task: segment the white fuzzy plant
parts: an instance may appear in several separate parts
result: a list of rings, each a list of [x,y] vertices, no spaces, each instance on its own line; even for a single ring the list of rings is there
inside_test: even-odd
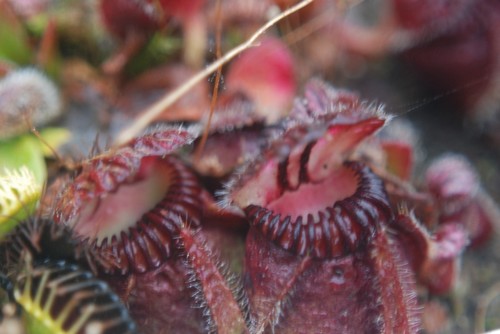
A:
[[[18,169],[4,169],[0,174],[0,237],[14,227],[18,221],[25,219],[33,210],[41,195],[42,191],[42,187],[36,178],[33,172],[24,165]]]
[[[58,90],[54,83],[38,70],[33,68],[22,68],[11,72],[0,80],[0,139],[7,139],[28,132],[31,126],[41,126],[57,118],[61,113],[62,105]]]

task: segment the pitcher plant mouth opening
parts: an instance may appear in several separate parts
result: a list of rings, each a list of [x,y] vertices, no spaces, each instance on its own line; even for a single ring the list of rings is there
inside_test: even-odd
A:
[[[55,223],[69,226],[81,244],[93,254],[89,258],[93,265],[106,273],[113,274],[142,273],[159,267],[175,253],[178,230],[186,224],[195,227],[199,227],[202,213],[201,197],[202,189],[196,176],[182,161],[171,154],[175,150],[192,142],[196,135],[195,131],[189,128],[176,128],[169,127],[134,139],[125,145],[105,152],[84,162],[79,172],[72,181],[65,186],[56,204],[56,209],[53,214]]]
[[[356,100],[355,96],[334,90],[321,84],[312,82],[306,99],[298,102],[291,116],[284,122],[285,128],[280,137],[275,139],[264,153],[249,165],[248,169],[229,186],[229,200],[244,210],[251,225],[282,248],[298,255],[310,255],[317,258],[337,258],[358,251],[370,242],[384,224],[388,224],[393,216],[382,180],[377,176],[362,162],[348,161],[360,143],[384,126],[388,118],[378,107],[366,108]],[[331,99],[339,102],[339,107],[333,107]],[[308,124],[303,124],[299,119],[304,119]]]
[[[346,167],[341,167],[325,179],[317,182],[304,182],[300,184],[294,189],[287,189],[282,192],[281,196],[270,201],[266,207],[270,210],[285,217],[289,215],[292,221],[296,221],[300,216],[305,217],[312,215],[315,221],[319,218],[318,216],[321,211],[332,204],[345,198],[353,196],[358,185],[358,179],[352,170]]]
[[[387,224],[391,220],[392,214],[382,181],[366,166],[361,163],[353,162],[347,162],[335,173],[318,184],[301,184],[295,192],[285,192],[283,196],[271,202],[265,207],[258,205],[250,205],[244,209],[252,225],[284,249],[291,251],[299,255],[309,254],[318,258],[326,258],[339,257],[355,252],[365,245],[375,236],[381,225]],[[307,206],[305,210],[301,209],[301,205],[307,205],[310,192],[314,192],[312,199],[318,198],[314,206]],[[343,180],[336,184],[340,176]]]
[[[126,231],[134,227],[144,214],[154,208],[163,198],[168,192],[172,182],[172,169],[168,162],[162,161],[155,157],[151,158],[143,158],[141,162],[140,171],[130,182],[121,185],[114,192],[95,198],[88,202],[82,210],[79,216],[67,223],[72,226],[77,234],[95,241],[98,247],[102,246],[107,240],[120,235],[121,231]]]
[[[176,158],[169,156],[164,158],[156,157],[146,157],[141,160],[138,172],[131,181],[120,185],[115,191],[91,199],[82,209],[81,214],[69,223],[84,242],[88,243],[107,272],[119,272],[123,274],[130,272],[142,273],[157,268],[176,252],[176,238],[180,229],[186,224],[197,228],[200,224],[201,214],[201,199],[197,197],[201,191],[194,174]]]

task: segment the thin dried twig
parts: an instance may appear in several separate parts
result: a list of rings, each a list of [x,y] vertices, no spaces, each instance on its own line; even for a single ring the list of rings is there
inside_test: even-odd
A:
[[[222,73],[222,65],[217,68],[213,91],[208,120],[198,146],[194,155],[196,160],[200,159],[207,140],[209,135],[210,127],[212,119],[214,113],[217,100],[220,81]],[[222,12],[221,7],[221,0],[217,0],[216,3],[216,23],[217,21],[215,37],[216,51],[216,56],[219,60],[222,56],[221,48],[222,28],[222,20],[221,16]]]
[[[117,137],[113,146],[117,146],[125,143],[136,136],[148,126],[150,122],[185,94],[191,90],[194,86],[214,72],[220,67],[247,49],[255,45],[256,40],[261,36],[271,27],[279,21],[313,2],[315,0],[303,0],[269,21],[253,34],[248,40],[236,47],[201,71],[196,74],[190,79],[182,85],[162,98],[150,107],[143,111],[133,123],[122,131]]]
[[[345,16],[347,10],[361,4],[365,0],[344,0],[344,1],[331,2],[330,6],[325,7],[321,14],[304,23],[296,29],[286,34],[283,39],[288,45],[291,45],[300,42],[321,29],[327,26],[335,18],[340,18]]]

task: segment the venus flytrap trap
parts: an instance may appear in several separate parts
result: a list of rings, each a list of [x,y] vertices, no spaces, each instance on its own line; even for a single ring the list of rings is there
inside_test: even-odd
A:
[[[71,234],[70,230],[39,217],[35,216],[26,219],[16,226],[12,232],[6,235],[0,246],[1,268],[4,276],[2,289],[12,288],[12,302],[17,304],[24,328],[27,333],[40,334],[56,333],[65,334],[98,333],[102,334],[123,333],[136,333],[136,327],[120,300],[107,284],[97,278],[90,270],[87,261],[89,251],[81,248]]]
[[[47,145],[54,148],[65,142],[69,137],[69,132],[61,128],[48,128],[41,131],[39,135],[43,142],[38,138],[31,134],[26,134],[15,137],[8,140],[0,141],[0,192],[1,214],[0,236],[12,228],[18,222],[27,218],[33,213],[42,194],[47,180],[47,169],[44,157],[52,156],[53,152]]]
[[[0,174],[0,239],[8,232],[19,222],[29,217],[34,211],[37,203],[42,193],[42,185],[37,180],[32,171],[25,166],[18,169],[4,169]]]
[[[78,266],[61,263],[47,264],[28,269],[19,275],[14,290],[15,299],[24,309],[24,314],[27,324],[27,332],[37,334],[50,334],[107,333],[136,333],[135,325],[128,317],[126,309],[120,302],[118,298],[105,283],[93,277],[91,272],[81,270]]]
[[[44,140],[44,144],[32,134],[26,134],[15,137],[8,140],[0,141],[0,176],[1,184],[0,188],[1,218],[0,232],[2,235],[7,232],[19,222],[27,218],[34,213],[35,209],[44,189],[47,178],[47,169],[44,156],[50,156],[53,152],[48,149],[46,145],[56,147],[67,139],[69,135],[67,130],[54,128],[52,129],[45,129],[40,136]]]

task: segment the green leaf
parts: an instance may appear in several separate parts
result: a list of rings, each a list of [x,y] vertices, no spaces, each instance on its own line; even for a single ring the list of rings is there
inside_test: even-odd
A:
[[[0,10],[0,58],[7,59],[18,64],[30,64],[32,52],[29,46],[28,38],[23,26],[15,22]]]
[[[36,180],[40,185],[43,185],[46,179],[46,174],[47,172],[43,154],[42,145],[36,137],[30,134],[26,134],[21,136],[9,139],[10,140],[0,141],[0,174],[3,169],[16,170],[24,166],[33,172]]]
[[[41,130],[40,135],[46,144],[41,146],[44,156],[48,157],[53,156],[53,152],[50,148],[56,149],[67,142],[68,142],[71,137],[71,133],[68,129],[62,128],[49,127]]]

